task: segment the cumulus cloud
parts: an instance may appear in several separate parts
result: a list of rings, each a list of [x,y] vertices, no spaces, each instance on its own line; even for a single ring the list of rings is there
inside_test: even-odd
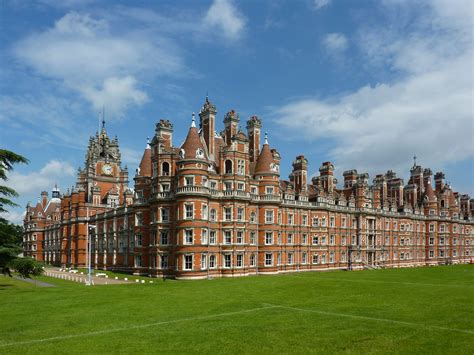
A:
[[[203,22],[204,26],[209,26],[222,31],[223,35],[228,39],[235,40],[239,38],[244,30],[247,19],[240,12],[231,0],[215,0],[208,10]]]
[[[95,18],[87,14],[70,12],[57,21],[52,28],[31,35],[17,43],[13,51],[21,61],[34,69],[41,75],[61,81],[68,87],[76,91],[97,108],[107,104],[108,113],[119,116],[130,105],[140,105],[147,101],[147,95],[138,84],[138,79],[162,75],[173,75],[183,68],[183,63],[178,51],[171,42],[158,36],[152,36],[146,32],[130,29],[119,34],[114,32],[107,20]]]
[[[348,45],[348,41],[345,35],[341,33],[328,33],[323,39],[323,44],[328,51],[334,53],[338,53],[342,52],[347,49]]]
[[[26,211],[12,210],[5,213],[0,213],[0,217],[2,217],[6,219],[11,223],[21,225],[23,224],[24,216],[25,218]]]
[[[471,23],[462,19],[470,16],[466,7],[463,12],[451,10],[452,16],[447,19],[442,4],[448,7],[450,3],[439,1],[429,11],[423,13],[425,23],[414,29],[409,34],[386,33],[381,29],[373,28],[371,33],[364,29],[364,40],[358,43],[366,59],[374,65],[381,65],[399,74],[389,82],[363,86],[357,90],[333,97],[294,100],[274,110],[277,122],[296,136],[305,135],[307,139],[333,138],[332,148],[328,151],[329,157],[342,169],[355,168],[368,171],[372,174],[382,172],[387,169],[404,170],[413,154],[417,155],[425,166],[440,168],[445,164],[474,157],[472,100],[473,96],[472,60],[473,56],[472,43],[467,40]],[[396,6],[408,6],[397,2]]]
[[[39,170],[24,174],[16,171],[13,171],[8,174],[8,180],[6,181],[6,185],[16,190],[20,195],[44,190],[48,191],[57,183],[59,179],[68,178],[75,175],[75,170],[70,163],[52,159]]]
[[[331,2],[331,0],[313,0],[313,9],[317,11],[323,9],[323,8],[328,6]]]

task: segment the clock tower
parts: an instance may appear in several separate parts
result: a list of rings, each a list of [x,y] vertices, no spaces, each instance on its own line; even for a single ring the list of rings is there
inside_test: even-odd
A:
[[[110,139],[105,128],[105,121],[102,120],[101,132],[97,132],[95,136],[90,137],[88,149],[85,158],[85,164],[84,169],[79,169],[77,187],[83,188],[86,192],[86,201],[95,205],[106,205],[110,207],[114,207],[123,203],[123,194],[128,188],[128,170],[121,167],[121,157],[117,137]]]

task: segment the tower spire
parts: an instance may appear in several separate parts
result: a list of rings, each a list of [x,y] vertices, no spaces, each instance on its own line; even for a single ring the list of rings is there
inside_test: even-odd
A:
[[[268,134],[269,133],[265,132],[264,141],[264,146],[265,144],[268,145]]]
[[[192,116],[192,120],[191,127],[196,127],[195,120],[195,114],[193,111]]]

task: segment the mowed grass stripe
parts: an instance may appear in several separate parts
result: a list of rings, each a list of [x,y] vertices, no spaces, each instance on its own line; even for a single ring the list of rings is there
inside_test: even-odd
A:
[[[117,332],[140,329],[145,328],[176,323],[196,321],[236,315],[264,310],[274,308],[281,308],[278,306],[268,305],[262,307],[243,310],[210,315],[185,318],[178,319],[144,324],[134,325],[126,327],[107,329],[84,333],[72,334],[54,337],[26,341],[14,342],[4,344],[0,344],[0,347],[6,347],[20,345],[28,345],[32,344],[76,338],[100,335]]]
[[[268,304],[268,306],[272,306],[284,309],[318,314],[331,316],[344,317],[356,319],[366,320],[373,321],[390,323],[398,325],[402,325],[412,327],[420,327],[428,329],[448,331],[458,332],[463,333],[470,334],[474,334],[474,330],[469,330],[453,328],[422,324],[390,319],[379,318],[375,317],[341,313],[326,311],[311,309],[302,308],[291,306],[278,305]]]

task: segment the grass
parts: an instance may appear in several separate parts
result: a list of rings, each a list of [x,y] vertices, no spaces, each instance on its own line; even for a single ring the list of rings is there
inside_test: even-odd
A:
[[[136,353],[140,352],[255,353],[439,353],[470,354],[474,353],[474,268],[471,264],[439,267],[410,269],[393,269],[353,272],[308,273],[195,281],[179,281],[173,282],[156,280],[154,284],[129,284],[88,287],[67,281],[44,277],[38,279],[58,285],[53,288],[42,288],[0,276],[0,309],[2,329],[0,336],[0,353]]]
[[[100,274],[104,274],[108,275],[108,277],[114,279],[112,278],[118,277],[122,281],[125,277],[126,278],[130,281],[141,280],[157,282],[157,280],[161,280],[160,279],[144,276],[135,275],[119,272],[115,272],[108,270],[92,269],[92,275]],[[88,274],[88,269],[86,268],[81,268],[77,269],[79,273],[83,272],[84,276]]]

